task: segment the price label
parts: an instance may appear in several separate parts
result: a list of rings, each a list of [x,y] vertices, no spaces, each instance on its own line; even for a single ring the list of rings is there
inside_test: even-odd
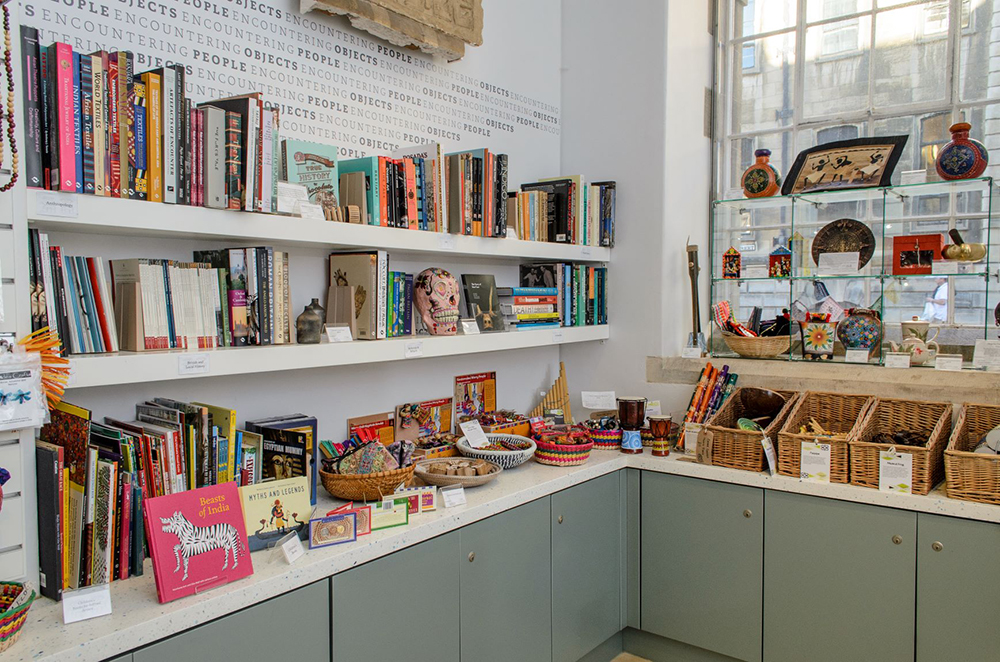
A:
[[[183,354],[178,356],[178,375],[189,375],[208,374],[210,371],[210,358],[208,354],[204,353],[196,354]]]
[[[463,335],[480,335],[480,330],[477,323],[475,319],[462,319],[461,322],[462,331]]]
[[[768,277],[768,267],[765,265],[747,265],[743,270],[742,277],[745,279],[760,279]]]
[[[996,370],[1000,369],[1000,340],[989,340],[981,339],[976,341],[973,359],[973,366],[977,368],[985,368],[988,370]]]
[[[562,343],[564,340],[564,334],[562,329],[552,331],[552,343]]]
[[[47,216],[67,218],[78,218],[78,211],[77,196],[74,194],[51,191],[36,191],[35,196],[35,210],[37,214]]]
[[[768,466],[768,471],[771,476],[775,475],[776,471],[776,456],[773,444],[769,437],[765,435],[761,440],[761,444],[764,451]]]
[[[302,219],[325,221],[326,219],[322,206],[318,204],[299,201],[297,207],[296,211]]]
[[[478,421],[473,420],[464,422],[459,424],[469,443],[474,448],[481,448],[489,445],[489,440],[485,432]]]
[[[804,482],[830,483],[831,451],[831,444],[821,443],[817,440],[813,442],[801,442],[800,480]]]
[[[440,491],[445,508],[449,508],[463,505],[467,503],[463,485],[458,487],[442,488]]]
[[[595,391],[581,391],[582,404],[584,408],[595,410],[610,410],[615,409],[617,405],[615,391],[593,392]]]
[[[894,447],[886,451],[879,451],[879,490],[884,491],[908,494],[912,494],[912,455],[908,453],[898,453]]]
[[[935,369],[945,371],[961,371],[963,368],[963,356],[959,354],[938,354],[935,359]]]
[[[845,352],[845,361],[848,363],[854,363],[867,364],[869,357],[869,351],[866,349],[847,349]]]
[[[301,541],[297,535],[293,535],[281,543],[281,551],[287,563],[292,564],[304,555],[305,551]]]
[[[697,450],[698,438],[702,429],[702,425],[698,423],[693,423],[689,422],[684,424],[685,425],[684,436],[684,451],[686,455],[695,456],[697,455]]]
[[[908,352],[888,352],[886,355],[885,367],[890,368],[909,368],[911,356]]]
[[[422,341],[413,341],[404,343],[404,358],[413,358],[422,357],[423,355]]]
[[[591,257],[592,255],[592,248],[589,246],[582,246],[581,249],[581,256],[585,258]]]
[[[110,589],[109,583],[63,592],[62,601],[64,625],[111,614],[112,608]]]
[[[352,342],[353,338],[351,332],[350,327],[346,326],[326,326],[325,330],[327,341],[332,343],[345,342]]]
[[[439,236],[439,248],[442,250],[454,250],[455,246],[455,238],[453,234],[447,233],[440,233]]]
[[[820,253],[817,272],[826,275],[850,275],[855,274],[859,271],[860,255],[858,251],[853,251],[849,252],[840,252]]]
[[[944,260],[932,262],[932,274],[937,275],[953,275],[959,273],[960,265],[959,261]]]
[[[682,351],[682,358],[689,359],[698,359],[702,357],[702,352],[700,348],[696,346],[694,347],[685,347]]]
[[[654,400],[652,401],[647,401],[646,411],[645,412],[647,417],[658,416],[662,415],[662,410],[660,400]],[[615,409],[617,405],[616,401],[607,409]]]

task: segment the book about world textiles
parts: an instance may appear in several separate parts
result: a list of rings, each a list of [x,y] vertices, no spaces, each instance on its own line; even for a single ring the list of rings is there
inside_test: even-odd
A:
[[[146,500],[145,519],[159,602],[164,603],[213,588],[252,575],[253,571],[239,491],[234,481],[154,498]]]
[[[303,540],[307,538],[309,531],[309,522],[312,509],[310,502],[310,484],[306,476],[268,482],[240,487],[240,492],[250,551],[265,549],[279,540],[289,533],[294,532]]]

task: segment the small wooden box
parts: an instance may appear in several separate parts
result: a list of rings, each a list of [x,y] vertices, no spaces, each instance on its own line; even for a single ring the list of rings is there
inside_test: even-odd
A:
[[[942,251],[945,245],[944,234],[928,234],[924,235],[910,235],[893,237],[893,254],[892,275],[914,275],[931,274],[933,261],[942,259]]]

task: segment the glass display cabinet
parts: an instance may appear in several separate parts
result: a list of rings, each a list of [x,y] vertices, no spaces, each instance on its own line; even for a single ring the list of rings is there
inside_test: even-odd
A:
[[[911,365],[933,367],[937,354],[961,355],[966,366],[971,362],[976,340],[997,337],[994,309],[1000,301],[998,278],[1000,249],[991,230],[1000,192],[991,177],[947,182],[937,182],[748,199],[715,200],[711,238],[711,305],[728,300],[734,319],[745,325],[758,307],[757,319],[766,321],[788,314],[789,349],[767,359],[864,362],[866,356],[859,354],[857,336],[848,336],[848,329],[870,328],[875,315],[881,322],[881,338],[867,354],[867,363],[883,364],[888,351],[911,352]],[[712,357],[737,357],[715,320],[710,321],[709,347]],[[954,233],[974,251],[986,251],[975,261],[944,259],[958,253]],[[926,350],[913,352],[912,329],[924,335]],[[829,315],[828,327],[817,327],[817,321]],[[847,348],[838,336],[838,327],[848,341]],[[819,346],[831,336],[835,339],[831,346]]]

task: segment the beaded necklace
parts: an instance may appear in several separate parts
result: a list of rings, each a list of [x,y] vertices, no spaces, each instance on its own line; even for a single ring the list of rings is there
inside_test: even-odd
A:
[[[11,189],[17,181],[18,175],[18,166],[19,158],[15,140],[14,81],[11,60],[10,14],[8,4],[4,3],[2,7],[3,17],[4,45],[3,64],[7,82],[7,91],[6,108],[0,107],[0,164],[3,164],[4,150],[2,131],[4,122],[6,122],[6,133],[10,145],[11,157],[11,177],[9,182],[0,186],[0,192],[5,192]]]

